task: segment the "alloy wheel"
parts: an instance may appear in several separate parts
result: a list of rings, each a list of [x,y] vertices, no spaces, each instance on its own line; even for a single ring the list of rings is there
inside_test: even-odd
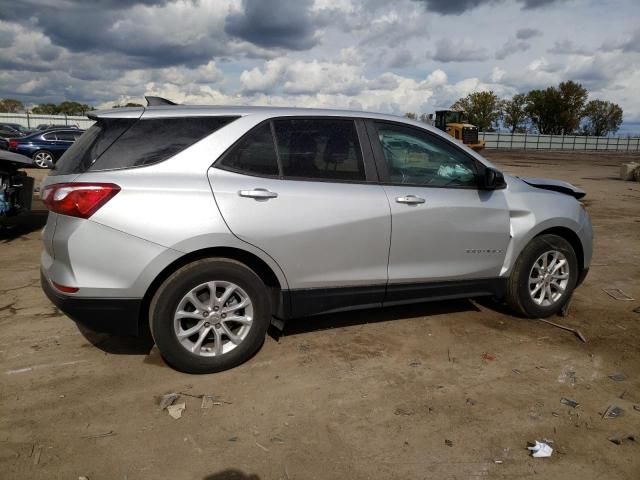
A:
[[[211,281],[199,285],[187,293],[179,303],[174,315],[174,332],[180,344],[188,351],[193,354],[208,357],[223,355],[233,350],[245,340],[251,328],[253,321],[253,303],[248,294],[239,286],[233,283],[224,281]]]
[[[531,298],[537,305],[547,307],[555,305],[563,296],[569,281],[570,272],[568,260],[564,254],[557,250],[550,250],[539,256],[532,266],[529,276],[529,293]]]
[[[47,152],[38,152],[34,157],[34,161],[38,167],[43,168],[48,168],[53,159],[52,155]]]

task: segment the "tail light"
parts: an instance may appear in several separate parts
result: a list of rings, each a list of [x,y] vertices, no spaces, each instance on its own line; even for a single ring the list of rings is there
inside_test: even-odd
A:
[[[63,183],[50,185],[44,188],[41,195],[43,201],[47,208],[52,212],[75,217],[87,219],[92,215],[112,198],[121,190],[118,185],[107,183]]]
[[[15,139],[10,139],[9,142],[9,147],[10,149],[14,149],[17,148],[19,141]]]

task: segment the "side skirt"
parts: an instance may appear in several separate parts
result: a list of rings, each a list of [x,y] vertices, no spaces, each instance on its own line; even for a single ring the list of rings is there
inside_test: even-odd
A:
[[[499,278],[440,282],[380,285],[351,287],[302,289],[284,290],[280,292],[279,307],[274,316],[284,319],[305,317],[314,315],[370,308],[376,308],[390,306],[441,300],[487,296],[503,297],[506,289],[506,279]]]

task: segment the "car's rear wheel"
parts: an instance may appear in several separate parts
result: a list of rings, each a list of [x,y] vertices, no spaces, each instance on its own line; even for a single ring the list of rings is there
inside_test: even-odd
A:
[[[531,318],[542,318],[550,316],[558,312],[569,300],[577,283],[578,273],[578,264],[576,254],[570,243],[558,235],[546,234],[535,238],[527,245],[517,260],[508,282],[506,299],[508,304],[521,315]]]
[[[53,160],[54,158],[52,153],[45,150],[41,150],[34,153],[32,157],[36,165],[40,168],[49,168],[49,166],[53,164]]]
[[[246,361],[257,351],[263,342],[271,319],[270,301],[264,283],[253,271],[241,263],[230,259],[212,258],[196,261],[181,268],[164,281],[152,299],[149,315],[151,333],[162,355],[169,364],[178,370],[189,373],[211,373],[228,369]]]

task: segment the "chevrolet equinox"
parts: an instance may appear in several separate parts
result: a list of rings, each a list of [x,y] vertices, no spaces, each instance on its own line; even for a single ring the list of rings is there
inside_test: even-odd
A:
[[[519,316],[539,318],[559,312],[588,271],[592,252],[592,226],[583,205],[578,201],[585,193],[567,182],[505,175],[480,155],[444,133],[418,121],[376,113],[291,108],[179,106],[158,100],[155,106],[90,112],[94,123],[61,158],[45,180],[42,197],[50,212],[43,234],[42,285],[49,299],[73,320],[94,330],[122,334],[150,333],[167,363],[184,372],[201,373],[220,371],[240,364],[259,350],[271,322],[353,309],[382,307],[430,300],[490,296],[504,300]]]

